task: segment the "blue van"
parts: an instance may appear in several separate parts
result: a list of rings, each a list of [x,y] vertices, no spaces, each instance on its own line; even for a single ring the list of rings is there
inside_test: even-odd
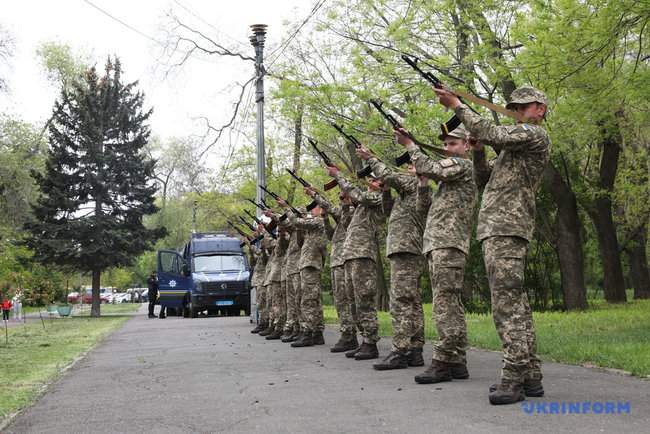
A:
[[[223,233],[193,233],[181,252],[170,250],[159,250],[157,254],[157,272],[159,288],[160,305],[182,313],[186,317],[196,318],[201,311],[210,314],[240,315],[242,309],[246,315],[250,315],[250,266],[240,244],[240,240]]]

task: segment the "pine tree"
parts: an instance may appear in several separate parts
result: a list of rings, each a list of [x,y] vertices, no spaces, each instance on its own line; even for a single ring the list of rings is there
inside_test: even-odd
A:
[[[101,272],[109,267],[130,265],[136,256],[151,248],[157,239],[165,235],[165,228],[148,229],[142,224],[143,216],[155,213],[157,209],[154,203],[155,186],[152,180],[155,161],[148,159],[142,151],[150,134],[150,128],[145,123],[153,110],[143,111],[144,94],[136,90],[137,82],[126,84],[121,83],[121,65],[117,58],[113,61],[109,58],[105,67],[105,76],[99,77],[94,67],[87,70],[83,78],[70,87],[62,90],[60,99],[55,102],[53,119],[49,127],[49,149],[44,174],[32,173],[42,193],[34,209],[34,217],[25,225],[29,233],[27,244],[35,253],[35,259],[43,263],[62,265],[92,273],[92,316],[100,316],[100,301],[99,297]]]

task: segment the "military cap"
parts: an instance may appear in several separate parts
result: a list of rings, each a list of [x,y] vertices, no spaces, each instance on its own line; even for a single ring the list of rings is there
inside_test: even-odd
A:
[[[547,99],[544,93],[532,87],[528,86],[522,86],[513,91],[511,95],[511,101],[506,104],[506,109],[513,109],[513,106],[519,104],[526,104],[534,102],[541,103],[547,105]]]
[[[468,136],[469,135],[467,131],[464,126],[461,124],[456,127],[456,128],[449,132],[445,134],[445,133],[439,135],[438,138],[443,141],[445,137],[450,137],[457,138],[465,140]]]

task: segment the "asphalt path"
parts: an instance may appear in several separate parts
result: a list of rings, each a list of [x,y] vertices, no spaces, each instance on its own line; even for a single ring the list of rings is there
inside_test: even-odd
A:
[[[583,433],[605,432],[628,433],[650,432],[650,381],[598,370],[552,363],[544,363],[546,397],[530,399],[525,405],[491,406],[487,398],[487,388],[496,378],[500,364],[499,353],[473,350],[467,354],[471,379],[433,385],[417,385],[412,378],[424,368],[377,372],[372,369],[372,361],[356,361],[328,351],[338,336],[333,328],[327,328],[325,346],[295,349],[278,341],[269,341],[250,333],[249,319],[234,317],[186,319],[171,317],[164,320],[147,319],[143,310],[74,366],[31,407],[22,412],[3,430],[8,433],[105,433],[140,432],[173,433],[196,432],[257,433],[428,433],[435,432],[492,433],[515,432],[556,433],[560,432]],[[585,406],[590,408],[589,414],[562,414],[562,403]],[[382,355],[387,354],[390,342],[385,338],[379,343]],[[430,359],[431,351],[429,342],[424,355]],[[535,403],[533,415],[528,413],[530,403]],[[559,414],[549,414],[557,404]]]

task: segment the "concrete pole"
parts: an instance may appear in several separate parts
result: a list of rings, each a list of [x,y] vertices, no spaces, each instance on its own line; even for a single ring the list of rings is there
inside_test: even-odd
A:
[[[264,193],[259,185],[266,186],[265,167],[264,123],[264,76],[265,72],[263,64],[263,50],[267,25],[261,24],[256,24],[251,26],[253,34],[250,38],[251,43],[255,49],[256,59],[255,65],[256,77],[256,106],[257,146],[257,176],[256,199],[257,203],[260,203],[264,197]],[[261,217],[261,211],[258,207],[256,211],[258,217]]]

